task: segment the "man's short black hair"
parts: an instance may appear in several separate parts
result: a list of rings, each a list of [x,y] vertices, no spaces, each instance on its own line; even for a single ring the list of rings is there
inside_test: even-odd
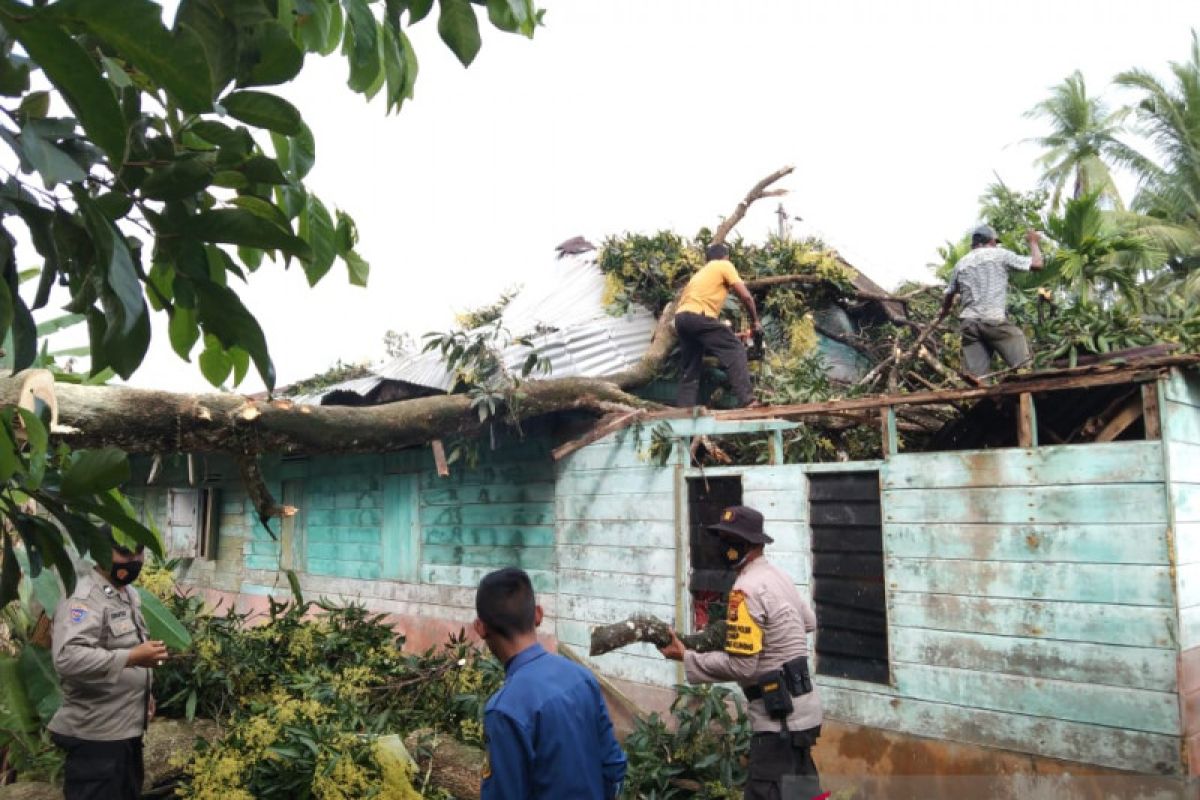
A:
[[[708,261],[728,259],[730,252],[728,246],[722,243],[710,244],[706,249],[706,257]]]
[[[112,549],[124,556],[131,556],[142,553],[145,549],[144,545],[138,544],[135,551],[119,543],[116,538],[111,525],[104,523],[99,526],[100,531],[109,541]]]
[[[506,639],[512,639],[521,634],[533,631],[535,627],[535,595],[529,576],[524,570],[512,566],[488,574],[480,581],[476,597],[476,609],[478,617],[490,631]]]

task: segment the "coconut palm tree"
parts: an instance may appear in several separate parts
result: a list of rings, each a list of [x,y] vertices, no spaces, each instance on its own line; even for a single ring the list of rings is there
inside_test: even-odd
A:
[[[1089,95],[1082,74],[1077,70],[1051,89],[1051,95],[1028,111],[1025,116],[1048,119],[1051,129],[1048,135],[1028,140],[1046,149],[1036,163],[1045,169],[1043,181],[1052,191],[1051,209],[1058,209],[1068,182],[1073,181],[1070,197],[1077,199],[1087,194],[1094,194],[1117,209],[1124,208],[1107,163],[1126,157],[1126,149],[1119,139],[1127,109],[1112,111],[1098,98]]]
[[[1141,92],[1141,98],[1132,108],[1139,123],[1139,129],[1154,147],[1155,157],[1135,152],[1125,153],[1122,161],[1139,175],[1140,183],[1132,208],[1149,218],[1143,230],[1159,238],[1168,246],[1173,256],[1171,267],[1175,272],[1188,274],[1193,285],[1200,274],[1200,37],[1193,30],[1190,56],[1186,61],[1170,63],[1173,85],[1166,84],[1145,70],[1133,69],[1116,76],[1116,84]]]

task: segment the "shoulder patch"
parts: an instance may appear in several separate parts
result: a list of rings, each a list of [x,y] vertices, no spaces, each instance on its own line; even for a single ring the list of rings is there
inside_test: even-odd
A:
[[[69,608],[69,619],[72,624],[81,624],[87,619],[89,612],[88,606],[78,603],[72,603]]]
[[[763,631],[750,615],[745,602],[745,594],[740,590],[734,590],[729,594],[727,620],[727,629],[725,651],[733,655],[755,655],[763,649]]]

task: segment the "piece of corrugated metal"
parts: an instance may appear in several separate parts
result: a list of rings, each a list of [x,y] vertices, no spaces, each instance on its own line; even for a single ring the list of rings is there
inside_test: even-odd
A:
[[[538,353],[550,363],[550,374],[536,374],[530,377],[597,377],[621,371],[639,362],[650,343],[657,320],[648,310],[638,307],[632,313],[617,317],[608,314],[603,303],[605,279],[591,252],[557,259],[531,276],[509,303],[502,314],[503,326],[513,338],[530,336]],[[401,381],[442,391],[450,391],[454,380],[438,351],[402,356],[377,369],[374,376],[338,384],[320,393],[297,398],[298,402],[318,402],[323,395],[335,389],[348,389],[363,394],[370,391],[382,380]],[[502,358],[509,371],[519,372],[531,351],[523,345],[511,345],[503,351]]]

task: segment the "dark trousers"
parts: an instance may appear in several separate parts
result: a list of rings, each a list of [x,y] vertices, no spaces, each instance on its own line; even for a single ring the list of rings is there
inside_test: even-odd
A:
[[[820,726],[803,731],[783,734],[777,733],[755,733],[751,741],[748,778],[743,796],[745,800],[813,800],[822,796],[818,773],[811,752],[820,734]]]
[[[1028,345],[1023,331],[1013,323],[1005,321],[995,322],[973,319],[964,319],[961,323],[962,348],[965,371],[970,375],[979,376],[990,372],[990,364],[993,354],[998,353],[1010,368],[1025,365],[1030,359]]]
[[[704,353],[709,353],[715,356],[727,373],[740,406],[747,406],[753,399],[746,349],[729,327],[718,319],[690,312],[682,312],[675,315],[675,327],[679,337],[680,347],[681,374],[677,397],[677,407],[691,407],[697,404]]]
[[[141,737],[112,741],[84,740],[52,732],[51,740],[66,753],[64,787],[64,800],[138,800],[141,796],[144,773],[143,762],[143,741]]]

